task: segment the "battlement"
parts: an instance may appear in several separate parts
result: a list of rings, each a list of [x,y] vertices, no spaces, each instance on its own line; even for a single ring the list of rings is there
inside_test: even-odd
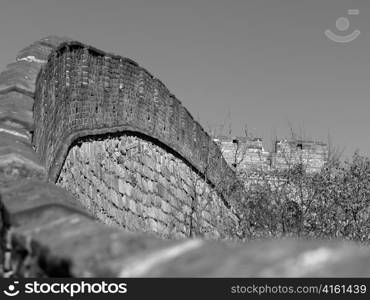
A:
[[[282,139],[275,142],[274,150],[270,152],[265,150],[262,138],[235,137],[217,136],[213,139],[219,146],[224,157],[230,166],[244,172],[252,172],[257,169],[262,170],[286,169],[295,164],[302,164],[306,169],[306,171],[310,173],[319,171],[327,161],[328,157],[328,148],[327,144],[320,141],[304,140],[294,140]]]

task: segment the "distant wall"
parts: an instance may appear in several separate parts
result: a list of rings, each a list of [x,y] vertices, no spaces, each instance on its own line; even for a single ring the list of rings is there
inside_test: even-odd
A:
[[[308,173],[318,172],[328,160],[328,147],[325,143],[317,141],[299,140],[289,140],[283,139],[275,143],[275,147],[273,151],[266,151],[263,146],[262,139],[259,138],[249,139],[245,137],[227,137],[221,136],[213,138],[219,146],[227,163],[233,168],[237,167],[238,171],[249,173],[258,170],[268,171],[277,169],[278,170],[286,169],[296,164],[302,164]]]

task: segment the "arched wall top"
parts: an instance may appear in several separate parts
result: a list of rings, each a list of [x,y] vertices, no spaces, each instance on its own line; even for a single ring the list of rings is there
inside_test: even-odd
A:
[[[71,144],[75,139],[88,135],[126,131],[135,131],[155,139],[166,145],[181,156],[220,190],[226,199],[233,198],[235,177],[234,171],[227,165],[218,146],[176,97],[172,94],[162,82],[132,60],[117,55],[111,54],[75,41],[69,41],[61,44],[49,54],[48,60],[39,73],[36,84],[34,111],[35,128],[33,138],[33,144],[48,172],[49,180],[55,181]]]

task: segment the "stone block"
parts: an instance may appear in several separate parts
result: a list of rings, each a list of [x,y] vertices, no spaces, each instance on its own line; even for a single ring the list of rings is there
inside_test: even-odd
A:
[[[129,198],[128,199],[127,195],[120,195],[120,196],[119,200],[121,204],[120,207],[124,208],[128,208],[128,204]]]
[[[143,194],[142,200],[142,204],[146,206],[150,206],[151,204],[151,198],[154,197],[153,195]]]
[[[201,214],[202,218],[206,219],[204,220],[210,221],[212,218],[211,214],[207,211],[202,211]]]
[[[178,185],[177,182],[176,178],[172,175],[170,177],[170,181],[172,185],[177,186]]]
[[[128,199],[128,208],[135,214],[137,214],[136,206],[136,202],[134,200],[130,199]]]
[[[162,183],[158,183],[155,185],[156,189],[156,193],[159,197],[164,198],[165,198],[166,192],[165,184],[164,186]]]
[[[26,61],[37,62],[41,64],[43,64],[47,62],[48,57],[52,50],[52,48],[48,46],[40,44],[41,43],[35,43],[21,50],[18,54],[16,58],[17,61]]]
[[[145,166],[147,167],[152,171],[156,170],[155,169],[156,164],[152,157],[151,157],[147,155],[143,156],[143,161]]]
[[[148,184],[148,180],[147,182],[146,178],[141,178],[142,190],[144,193],[148,193],[149,191]]]
[[[120,178],[118,180],[118,189],[121,194],[125,194],[126,192],[126,181],[124,179]]]
[[[143,173],[142,174],[146,177],[151,180],[154,180],[154,172],[145,165],[143,165],[142,170]]]
[[[163,222],[166,222],[167,218],[168,220],[168,215],[163,212],[160,208],[154,207],[153,210],[154,210],[155,218],[156,219]]]
[[[191,207],[187,205],[183,205],[182,207],[182,211],[183,211],[185,215],[190,215],[192,211]]]
[[[34,102],[32,98],[24,94],[12,91],[7,93],[0,96],[0,122],[4,124],[7,120],[11,124],[13,123],[20,124],[15,126],[8,125],[8,127],[16,127],[16,129],[20,125],[29,131],[32,130],[34,125],[32,109],[33,103]]]
[[[157,227],[158,229],[157,224],[158,222],[151,218],[150,218],[146,220],[147,225],[150,231],[158,232],[157,231]]]
[[[5,188],[2,186],[0,190],[1,197],[11,217],[12,223],[21,226],[31,226],[31,224],[36,223],[40,224],[55,220],[60,217],[64,217],[75,213],[88,216],[87,212],[78,201],[74,199],[70,193],[63,189],[52,184],[33,180],[24,179],[13,183],[12,183]]]
[[[118,193],[115,191],[116,190],[110,189],[109,194],[109,198],[117,207],[122,208],[122,203],[121,198],[122,198],[120,194],[116,194]]]
[[[184,212],[178,211],[175,213],[176,218],[181,222],[184,223],[185,221],[185,217]]]
[[[166,226],[162,223],[161,222],[157,222],[156,227],[156,232],[160,234],[161,236],[165,234],[166,234],[167,230],[168,231]]]
[[[159,196],[154,195],[149,198],[151,198],[151,202],[154,207],[161,207],[161,204],[163,200],[164,199]]]
[[[46,171],[40,162],[38,157],[29,144],[28,141],[21,137],[2,132],[0,134],[0,182],[4,184],[13,180],[19,180],[23,178],[45,180],[46,178]]]
[[[166,213],[170,213],[174,211],[173,207],[170,205],[165,201],[161,201],[161,209]]]
[[[136,214],[141,218],[145,217],[143,215],[145,207],[143,206],[142,202],[135,202],[136,206]]]
[[[154,193],[154,194],[158,193],[158,190],[156,182],[152,181],[154,180],[149,180],[148,183],[148,190],[150,193]]]
[[[58,47],[63,43],[69,42],[73,40],[67,37],[51,36],[47,36],[49,37],[45,37],[34,43],[48,46],[54,48],[54,49]]]
[[[118,175],[114,174],[116,175],[113,175],[112,182],[112,186],[111,186],[113,190],[116,190],[114,191],[119,192],[119,179]]]
[[[190,186],[187,184],[183,183],[182,185],[182,189],[184,190],[187,195],[193,196],[194,192],[194,187]]]
[[[4,94],[8,91],[20,91],[28,95],[32,95],[35,91],[35,87],[36,79],[38,73],[40,69],[40,64],[24,61],[19,61],[8,65],[5,71],[0,74],[0,93]]]

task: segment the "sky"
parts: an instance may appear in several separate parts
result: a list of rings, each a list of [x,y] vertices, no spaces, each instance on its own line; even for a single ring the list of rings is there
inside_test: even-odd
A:
[[[332,145],[342,151],[344,158],[350,157],[357,148],[363,155],[370,155],[369,113],[370,109],[370,1],[328,0],[164,0],[127,0],[0,0],[0,69],[14,60],[17,52],[34,41],[49,35],[67,36],[103,50],[131,58],[164,82],[169,89],[207,130],[227,134],[231,127],[233,135],[243,135],[246,124],[250,135],[264,138],[265,148],[270,148],[273,138],[289,137],[292,129],[296,134],[312,140],[330,141]],[[326,30],[348,39],[357,29],[361,34],[352,41],[340,43],[330,39],[324,34]]]

